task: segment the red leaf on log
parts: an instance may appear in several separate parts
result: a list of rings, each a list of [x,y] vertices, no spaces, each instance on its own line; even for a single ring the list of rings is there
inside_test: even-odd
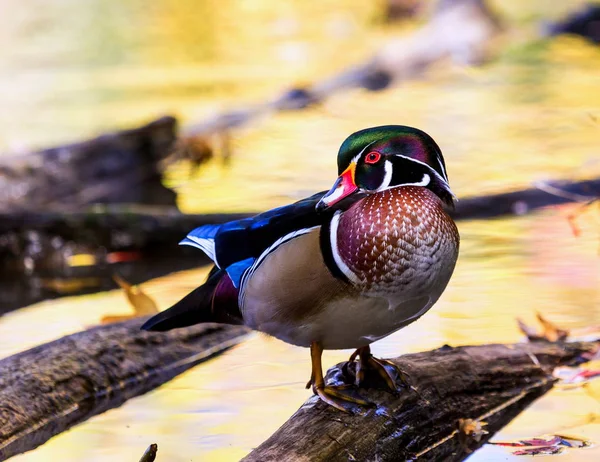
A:
[[[590,442],[580,438],[571,436],[555,435],[546,435],[537,437],[510,442],[490,442],[489,444],[508,447],[520,447],[526,449],[520,449],[512,452],[513,455],[551,455],[560,454],[566,448],[584,448],[590,446]]]

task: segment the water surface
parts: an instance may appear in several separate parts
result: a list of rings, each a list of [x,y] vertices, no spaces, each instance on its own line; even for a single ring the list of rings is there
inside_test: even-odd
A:
[[[107,129],[135,124],[168,111],[176,114],[189,124],[224,109],[273,97],[286,87],[326,76],[369,55],[378,46],[401,29],[381,26],[376,3],[353,1],[302,2],[166,1],[0,1],[0,23],[0,53],[0,147],[13,152],[75,139]],[[514,26],[496,60],[480,69],[463,69],[444,62],[422,78],[378,94],[355,91],[337,95],[318,108],[263,119],[232,134],[234,157],[229,168],[216,161],[191,180],[185,163],[168,172],[168,183],[180,192],[179,208],[187,212],[240,211],[281,205],[329,187],[335,178],[335,154],[342,140],[355,129],[392,122],[417,126],[431,133],[445,152],[452,187],[459,197],[521,187],[553,178],[587,178],[599,175],[598,149],[600,108],[599,50],[575,37],[534,44],[535,22],[544,10],[555,16],[574,4],[540,1],[527,3],[511,1],[497,5]],[[578,206],[547,209],[526,217],[459,223],[463,246],[456,273],[440,302],[420,321],[374,345],[375,353],[388,356],[451,345],[520,341],[514,318],[518,316],[531,323],[537,310],[567,329],[599,324],[599,208],[589,207],[578,219],[582,234],[575,238],[567,218]],[[257,334],[228,353],[186,373],[157,390],[80,425],[14,461],[81,460],[137,460],[152,441],[159,444],[158,460],[181,461],[197,460],[226,461],[239,459],[278,428],[310,394],[304,388],[310,372],[309,352]],[[125,313],[129,310],[123,295],[116,291],[39,303],[0,318],[0,358],[96,324],[103,315]],[[565,431],[600,442],[598,384],[587,390],[553,391],[496,436],[496,441]],[[203,280],[207,267],[159,278],[142,286],[165,309]],[[512,460],[507,450],[488,446],[469,460]],[[595,448],[570,452],[560,460],[595,460],[600,454]],[[325,352],[324,363],[330,365],[347,358],[349,351]]]

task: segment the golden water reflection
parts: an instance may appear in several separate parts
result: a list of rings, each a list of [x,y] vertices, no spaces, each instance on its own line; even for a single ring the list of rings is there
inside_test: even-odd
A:
[[[151,442],[158,442],[160,459],[175,461],[200,460],[236,460],[264,440],[311,395],[304,387],[310,370],[309,351],[257,334],[229,352],[182,375],[154,392],[132,400],[121,407],[94,418],[55,438],[37,450],[15,458],[24,461],[53,460],[61,456],[71,460],[135,460]],[[522,337],[516,327],[516,316],[532,323],[537,310],[566,328],[586,327],[598,323],[599,240],[594,216],[582,215],[580,237],[574,237],[566,217],[575,207],[564,207],[521,218],[460,223],[463,245],[460,261],[450,286],[435,308],[415,324],[375,344],[373,350],[384,357],[435,348],[446,343],[454,345],[521,341]],[[116,291],[91,297],[66,299],[48,302],[9,314],[0,322],[0,355],[4,356],[18,350],[83,328],[120,307],[125,314],[129,309],[122,293]],[[591,415],[600,415],[600,402],[582,390],[555,392],[541,400],[503,431],[496,439],[511,439],[554,432],[566,432],[600,441],[600,425],[587,423]],[[144,284],[144,290],[164,308],[192,288],[206,275],[206,269],[182,272]],[[508,451],[490,446],[470,460],[508,460]],[[330,365],[347,358],[349,351],[325,352],[325,363]],[[567,453],[567,461],[600,454],[596,448]],[[28,332],[27,339],[17,339],[24,332]],[[59,320],[54,324],[47,324],[50,319]]]
[[[359,61],[400,30],[377,23],[382,2],[342,1],[238,2],[227,0],[140,1],[2,0],[2,6],[10,15],[0,14],[0,42],[15,45],[0,48],[0,151],[61,142],[119,126],[127,126],[166,112],[177,113],[186,125],[227,108],[271,98],[290,85],[317,80]],[[564,38],[536,43],[534,20],[559,14],[582,2],[493,2],[514,26],[497,59],[480,69],[462,69],[445,62],[418,79],[381,93],[352,91],[334,96],[317,108],[266,118],[232,133],[233,161],[228,168],[215,161],[190,180],[187,165],[178,165],[168,172],[168,184],[177,189],[181,209],[188,212],[234,211],[270,208],[330,187],[335,175],[335,154],[342,140],[353,130],[385,123],[413,124],[431,133],[444,150],[452,187],[459,197],[525,186],[548,179],[599,176],[598,146],[600,107],[599,50],[581,39]],[[386,356],[458,344],[520,341],[514,318],[532,322],[537,310],[566,329],[599,323],[599,212],[592,207],[580,217],[581,237],[574,237],[566,217],[575,208],[562,206],[525,217],[460,223],[462,250],[456,273],[441,301],[420,321],[373,346],[376,353]],[[256,334],[235,349],[188,372],[155,391],[84,423],[14,461],[81,460],[93,461],[138,460],[149,443],[159,443],[158,461],[236,460],[269,436],[310,394],[304,388],[310,370],[308,352]],[[94,325],[104,315],[130,312],[122,293],[114,292],[49,301],[8,314],[0,319],[0,358]],[[564,430],[600,442],[600,425],[586,422],[600,411],[598,400],[581,391],[552,392],[495,437],[510,439]],[[144,284],[144,290],[165,308],[203,281],[207,268],[167,276]],[[503,448],[487,447],[469,460],[512,460]],[[598,448],[570,452],[560,460],[593,460],[600,455]],[[344,360],[348,351],[325,352],[326,365]]]

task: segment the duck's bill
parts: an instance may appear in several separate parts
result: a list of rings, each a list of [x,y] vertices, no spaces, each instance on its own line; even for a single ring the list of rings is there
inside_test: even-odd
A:
[[[331,189],[321,198],[316,207],[317,211],[323,211],[333,207],[339,208],[342,204],[348,202],[343,199],[358,196],[359,189],[355,183],[354,177],[355,165],[353,162],[337,179]]]

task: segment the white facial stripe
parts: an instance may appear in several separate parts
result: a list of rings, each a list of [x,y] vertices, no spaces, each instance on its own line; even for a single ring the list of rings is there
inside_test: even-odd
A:
[[[337,232],[341,211],[339,210],[335,212],[335,213],[331,221],[330,226],[330,242],[332,253],[335,263],[342,273],[352,282],[356,284],[360,282],[359,278],[350,269],[342,259],[339,252],[337,241]]]
[[[446,183],[448,183],[448,179],[446,171],[443,163],[438,153],[436,153],[436,158],[441,169],[443,173],[444,178],[446,181]]]
[[[358,155],[355,156],[352,160],[352,162],[358,163],[358,161],[368,148],[377,142],[377,140],[370,143],[363,148]]]
[[[385,174],[384,178],[380,186],[377,190],[377,191],[381,191],[387,189],[389,186],[392,178],[393,170],[393,166],[391,162],[387,160],[386,160],[384,164]]]
[[[400,157],[413,162],[417,163],[426,167],[438,178],[442,181],[443,181],[445,185],[449,187],[448,181],[447,178],[441,176],[437,171],[427,164],[418,160],[403,155],[397,154],[395,154],[396,157]],[[444,173],[445,175],[445,170]]]
[[[323,196],[322,200],[325,204],[329,205],[333,203],[342,195],[343,189],[340,185],[334,192],[329,195]],[[349,164],[350,166],[352,163],[357,164],[360,158],[369,146],[375,143],[375,141],[365,146],[356,156],[354,156],[351,160]]]
[[[431,180],[431,177],[427,174],[425,174],[420,182],[410,183],[394,184],[396,185],[385,187],[387,188],[381,188],[377,190],[378,192],[382,191],[399,187],[408,186],[420,186],[424,187],[428,186]]]
[[[424,186],[422,187],[429,185],[431,179],[429,175],[428,174],[424,174],[422,179],[420,182],[414,183],[405,183],[398,186],[411,186],[409,185],[416,186]]]

